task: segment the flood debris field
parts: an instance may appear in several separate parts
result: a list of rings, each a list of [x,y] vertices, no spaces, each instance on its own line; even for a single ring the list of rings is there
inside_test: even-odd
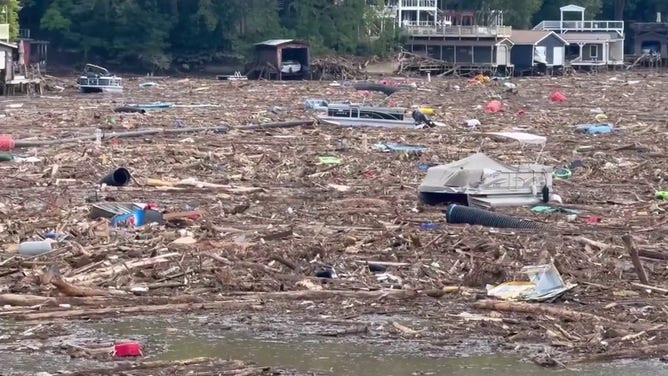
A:
[[[16,345],[63,320],[99,319],[140,314],[173,314],[187,311],[293,317],[294,326],[324,322],[322,334],[331,337],[380,338],[398,344],[418,341],[426,347],[455,348],[469,338],[486,338],[495,352],[520,352],[545,365],[574,367],[579,363],[627,358],[658,358],[668,353],[668,300],[665,202],[654,194],[666,189],[668,77],[659,73],[620,73],[512,80],[518,89],[510,90],[500,82],[473,83],[463,79],[410,80],[417,86],[391,95],[389,104],[407,107],[415,105],[436,109],[432,118],[446,126],[424,129],[348,129],[316,124],[314,115],[303,110],[306,98],[380,102],[383,96],[320,82],[226,82],[198,79],[150,78],[159,85],[140,89],[146,78],[126,79],[124,96],[78,95],[72,86],[40,98],[2,98],[0,128],[16,140],[54,140],[52,144],[13,149],[13,155],[34,159],[0,163],[0,304],[0,319],[37,329],[4,333],[2,342]],[[420,204],[416,189],[426,172],[420,166],[449,163],[480,150],[507,165],[536,159],[555,168],[574,166],[570,179],[554,179],[554,190],[564,201],[551,206],[578,210],[576,219],[560,213],[536,214],[529,208],[496,209],[504,213],[545,223],[546,229],[521,231],[446,224],[442,208]],[[574,288],[553,303],[509,302],[487,298],[484,286],[525,278],[520,272],[522,266],[551,263]],[[89,218],[93,203],[148,203],[166,215],[164,223],[137,227],[113,226],[108,218]],[[548,137],[543,151],[488,137],[484,133],[516,129]],[[576,124],[590,123],[602,111],[616,128],[611,134],[588,135],[573,132]],[[18,244],[48,236],[58,239],[49,253],[29,257],[18,253]],[[230,130],[147,134],[134,137],[108,137],[114,132],[200,128],[226,125]],[[100,186],[99,179],[120,166],[132,174],[131,184],[122,187]],[[130,103],[170,102],[178,106],[139,113],[117,113],[113,109]],[[423,153],[381,152],[374,147],[378,142],[425,146]],[[629,235],[648,279],[641,283],[622,236]],[[248,126],[305,119],[308,125],[244,128]],[[104,133],[99,145],[95,139],[63,143],[57,140],[94,135],[97,128]],[[371,325],[369,317],[387,314],[397,318],[380,326]],[[484,106],[494,99],[503,103],[502,112],[487,113]],[[549,100],[556,90],[568,97],[562,104]],[[464,121],[477,118],[482,125],[470,129]],[[316,277],[332,266],[335,278]]]

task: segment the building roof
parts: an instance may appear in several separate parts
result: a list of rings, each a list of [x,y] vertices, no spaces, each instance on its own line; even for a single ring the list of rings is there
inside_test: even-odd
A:
[[[565,43],[568,44],[568,41],[552,31],[546,30],[519,30],[513,29],[510,39],[514,44],[519,45],[525,45],[529,44],[534,46],[550,35],[553,34]]]
[[[614,35],[616,33],[611,33],[579,32],[575,32],[573,33],[566,33],[561,35],[564,39],[570,43],[577,42],[591,42],[602,41],[602,42],[619,39],[624,39]]]
[[[582,12],[586,10],[586,8],[572,4],[561,7],[560,6],[560,11],[563,12]]]
[[[270,39],[272,40],[268,40],[254,44],[257,46],[261,45],[268,46],[278,46],[284,44],[293,43],[308,44],[305,42],[292,39]]]
[[[9,43],[0,41],[0,47],[4,47],[13,49],[17,49],[19,47],[15,44],[13,44]]]

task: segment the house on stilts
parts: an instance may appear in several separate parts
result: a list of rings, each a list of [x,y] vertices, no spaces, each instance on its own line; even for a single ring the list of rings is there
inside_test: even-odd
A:
[[[532,30],[543,31],[553,31],[568,43],[566,50],[566,65],[576,69],[584,69],[592,71],[598,71],[602,69],[624,67],[624,21],[616,20],[589,20],[585,19],[586,8],[571,4],[560,8],[560,20],[545,20],[536,25]],[[573,14],[578,15],[573,18]]]
[[[510,57],[512,43],[510,39],[512,28],[503,24],[503,11],[453,11],[439,7],[439,0],[387,0],[386,5],[395,20],[395,25],[407,34],[406,51],[410,54],[428,58],[412,68],[424,72],[444,72],[449,71],[463,73],[513,74],[513,67]]]

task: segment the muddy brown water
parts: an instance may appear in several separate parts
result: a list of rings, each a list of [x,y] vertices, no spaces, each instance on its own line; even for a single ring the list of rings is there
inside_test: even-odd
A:
[[[56,349],[62,344],[93,347],[111,344],[115,341],[131,340],[143,343],[146,360],[174,360],[204,357],[235,359],[262,365],[326,375],[352,375],[385,376],[423,375],[500,376],[567,375],[603,376],[668,375],[668,365],[658,362],[630,362],[590,365],[571,370],[547,370],[514,356],[480,355],[490,349],[471,348],[468,352],[465,347],[480,347],[484,342],[470,341],[455,351],[450,350],[447,354],[428,349],[416,342],[399,340],[369,341],[357,336],[346,336],[333,338],[307,334],[300,322],[281,319],[258,321],[241,316],[224,318],[206,315],[177,317],[171,316],[125,318],[98,322],[76,322],[58,325],[60,334],[41,339],[15,340],[0,339],[0,375],[20,375],[44,372],[71,371],[103,366],[102,362],[89,359],[72,359]],[[22,331],[35,326],[0,321],[0,330],[5,333]]]

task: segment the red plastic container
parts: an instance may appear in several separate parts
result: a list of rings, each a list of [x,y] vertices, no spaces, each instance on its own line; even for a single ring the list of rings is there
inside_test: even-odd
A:
[[[566,101],[567,100],[566,96],[562,93],[558,91],[555,91],[551,96],[551,100],[554,102],[561,103]]]
[[[496,100],[488,103],[485,108],[485,111],[489,113],[496,113],[502,110],[502,104],[500,101],[496,101]]]
[[[140,343],[134,342],[128,342],[126,343],[116,344],[114,348],[114,355],[117,357],[135,357],[142,356],[142,347]]]
[[[0,150],[3,151],[8,151],[14,149],[15,145],[15,141],[13,139],[11,135],[5,135],[7,134],[3,135],[0,135]]]

